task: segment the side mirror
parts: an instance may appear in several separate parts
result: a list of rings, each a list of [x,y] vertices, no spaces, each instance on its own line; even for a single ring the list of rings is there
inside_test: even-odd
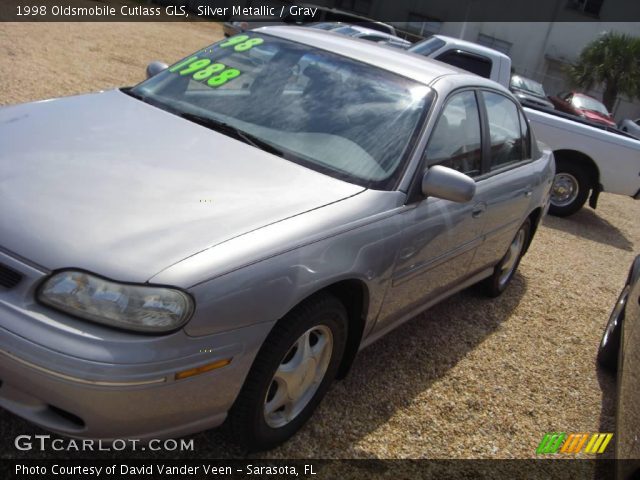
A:
[[[468,202],[474,197],[476,189],[476,185],[473,179],[466,175],[450,168],[438,165],[429,168],[425,173],[422,180],[422,193],[427,196],[431,196],[460,203]]]
[[[156,61],[149,63],[146,69],[146,74],[147,78],[150,78],[160,73],[168,68],[168,65],[159,61]]]

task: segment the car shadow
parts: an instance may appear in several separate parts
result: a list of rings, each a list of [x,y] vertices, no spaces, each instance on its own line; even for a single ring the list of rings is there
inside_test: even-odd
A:
[[[527,290],[525,278],[517,272],[509,287],[499,299],[493,300],[486,297],[478,287],[472,287],[455,295],[408,321],[359,353],[351,371],[344,380],[335,382],[314,415],[299,432],[282,446],[272,451],[248,455],[229,442],[224,427],[187,437],[194,440],[194,451],[170,451],[80,452],[84,458],[204,459],[259,458],[323,458],[330,454],[323,452],[324,441],[336,442],[326,446],[335,453],[337,442],[344,458],[363,458],[363,452],[357,449],[358,440],[386,423],[396,410],[410,404],[418,395],[427,390],[512,315]],[[0,408],[0,421],[6,434],[0,444],[0,458],[60,458],[68,452],[17,451],[13,446],[15,436],[26,433],[52,435]],[[344,425],[336,425],[332,417],[337,410]],[[337,433],[328,437],[326,433],[335,429]],[[345,402],[345,397],[358,400]],[[487,308],[487,302],[492,302],[491,308]]]
[[[526,279],[517,273],[506,292],[497,300],[488,299],[477,287],[472,287],[453,296],[410,320],[360,352],[350,373],[344,380],[337,382],[326,396],[316,414],[294,438],[277,449],[266,453],[267,457],[296,458],[315,443],[315,449],[308,454],[323,458],[322,446],[315,439],[322,435],[326,440],[326,431],[332,429],[336,432],[330,439],[329,451],[341,451],[344,458],[367,458],[357,446],[360,439],[384,425],[396,411],[411,404],[416,397],[427,390],[506,321],[518,305],[526,292]],[[330,426],[328,422],[338,411],[345,424]],[[494,302],[488,309],[487,302]]]
[[[583,208],[575,214],[569,217],[556,217],[549,215],[544,218],[543,224],[548,227],[600,243],[606,244],[627,251],[633,251],[633,244],[625,235],[622,231],[605,219],[600,217],[592,210],[587,208]]]

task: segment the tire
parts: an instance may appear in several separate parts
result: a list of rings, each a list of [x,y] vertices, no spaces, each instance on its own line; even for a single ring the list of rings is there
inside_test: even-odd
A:
[[[589,176],[585,170],[581,167],[572,163],[558,161],[551,193],[551,201],[549,213],[555,216],[564,217],[572,215],[582,208],[588,198],[592,183]]]
[[[616,372],[618,365],[618,359],[620,348],[622,323],[624,319],[625,309],[627,299],[630,287],[627,284],[618,298],[607,323],[600,343],[597,355],[597,360],[600,366],[611,372]]]
[[[482,283],[486,294],[490,297],[494,298],[502,294],[505,290],[516,272],[529,240],[531,228],[531,222],[528,218],[520,227],[505,254],[498,264],[495,266],[493,274]]]
[[[298,431],[311,415],[324,396],[337,373],[346,345],[348,323],[346,309],[339,300],[326,292],[314,296],[299,305],[277,323],[261,347],[242,388],[229,414],[228,422],[232,441],[245,450],[253,452],[271,449],[283,443]],[[294,400],[284,394],[299,398]],[[286,383],[286,378],[293,381]],[[282,407],[277,408],[281,401]]]

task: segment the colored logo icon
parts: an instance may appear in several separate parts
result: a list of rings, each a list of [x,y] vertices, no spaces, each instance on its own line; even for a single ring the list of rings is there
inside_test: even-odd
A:
[[[613,436],[613,433],[595,433],[591,434],[585,433],[573,433],[569,434],[562,432],[552,432],[544,435],[536,451],[537,455],[562,453],[563,454],[577,454],[581,452],[591,454],[602,454],[610,442]]]

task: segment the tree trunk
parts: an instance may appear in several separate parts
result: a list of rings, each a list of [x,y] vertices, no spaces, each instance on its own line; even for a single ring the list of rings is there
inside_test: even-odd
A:
[[[608,111],[611,113],[615,104],[618,94],[618,90],[617,85],[608,83],[606,83],[605,86],[605,91],[604,89],[602,100]]]

